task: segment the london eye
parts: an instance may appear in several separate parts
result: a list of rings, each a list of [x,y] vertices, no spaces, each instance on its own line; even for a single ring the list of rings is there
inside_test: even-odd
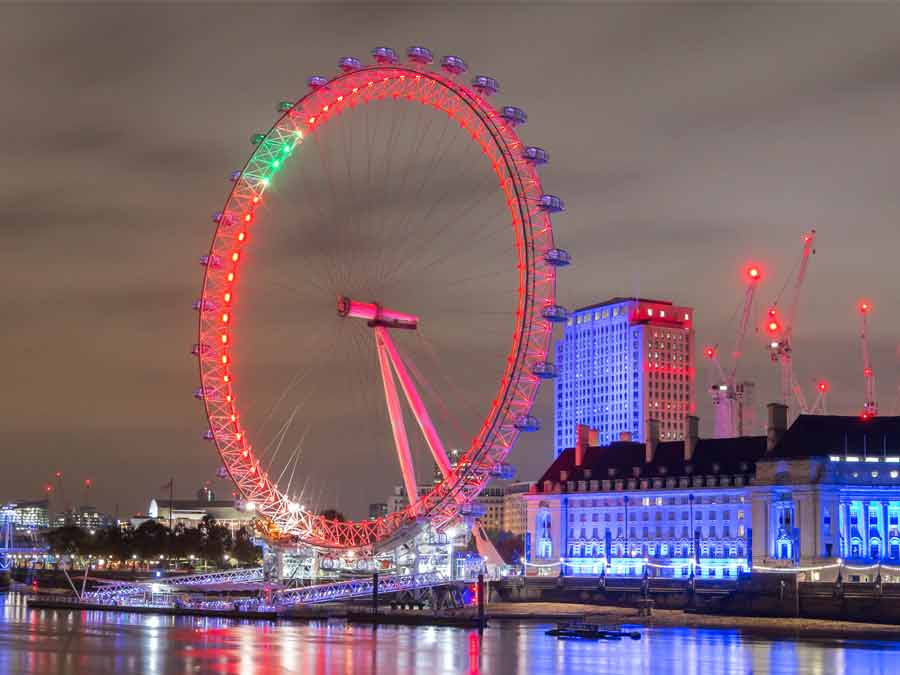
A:
[[[376,47],[368,64],[354,57],[341,58],[335,76],[310,76],[305,95],[280,103],[273,126],[252,136],[252,151],[244,166],[230,174],[232,185],[222,209],[214,215],[215,233],[205,255],[194,353],[199,363],[200,385],[194,395],[203,402],[209,427],[203,435],[213,443],[240,497],[262,518],[272,538],[335,551],[373,552],[408,539],[426,525],[441,530],[475,514],[474,501],[490,479],[510,476],[507,457],[520,435],[541,427],[531,411],[541,383],[557,374],[548,352],[553,326],[568,318],[555,296],[557,269],[570,263],[569,254],[554,244],[551,216],[565,209],[561,198],[543,191],[537,168],[550,159],[546,150],[523,143],[518,133],[528,119],[522,108],[492,104],[501,85],[491,76],[470,73],[459,56],[443,56],[435,68],[430,49],[410,46],[404,63],[390,47]],[[340,504],[339,487],[325,499],[308,472],[325,455],[345,473],[398,476],[407,498],[404,506],[367,517],[346,517],[315,502]]]

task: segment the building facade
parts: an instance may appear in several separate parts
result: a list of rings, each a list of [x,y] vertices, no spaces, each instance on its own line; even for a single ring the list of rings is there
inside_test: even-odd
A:
[[[486,486],[475,502],[476,506],[472,511],[472,515],[480,520],[483,527],[489,530],[502,529],[504,521],[504,507],[507,487],[497,483]],[[396,485],[393,494],[389,496],[386,504],[387,512],[394,512],[405,508],[409,503],[404,485]],[[419,497],[425,496],[433,489],[434,485],[417,485]]]
[[[114,519],[104,513],[99,511],[95,506],[89,505],[82,505],[73,509],[68,509],[56,515],[54,522],[55,527],[74,526],[86,530],[96,530],[104,528],[114,524]]]
[[[526,524],[527,506],[524,497],[528,492],[531,486],[531,482],[515,482],[506,487],[504,498],[502,520],[502,530],[509,532],[517,536],[523,536],[526,530]]]
[[[11,522],[17,531],[34,531],[48,528],[50,524],[48,500],[10,502],[0,506],[0,523]]]
[[[135,528],[147,520],[156,520],[170,527],[181,525],[185,527],[197,527],[206,516],[216,519],[217,523],[235,531],[245,526],[250,526],[256,515],[255,510],[248,503],[232,500],[209,501],[205,499],[191,500],[173,500],[163,497],[150,500],[146,519],[132,519],[132,523]]]
[[[686,417],[695,413],[695,382],[693,309],[661,300],[615,298],[573,311],[556,346],[555,419],[554,441],[555,455],[575,445],[577,425],[586,425],[598,433],[600,443],[607,444],[622,438],[642,442],[646,436],[645,421],[653,417],[660,422],[660,437],[664,440],[684,439]]]
[[[835,578],[839,572],[872,579],[877,574],[900,576],[900,419],[801,415],[788,430],[786,407],[770,403],[768,436],[700,440],[695,417],[689,417],[687,437],[681,441],[660,441],[653,421],[648,426],[650,436],[646,442],[618,441],[601,447],[582,443],[564,451],[526,495],[526,572],[531,575],[643,575],[683,577],[728,578],[753,569],[760,571],[799,568],[814,580]]]

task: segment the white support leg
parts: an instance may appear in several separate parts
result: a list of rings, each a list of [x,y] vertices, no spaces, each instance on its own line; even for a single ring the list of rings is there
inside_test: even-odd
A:
[[[410,504],[414,505],[418,499],[416,478],[402,412],[393,377],[390,367],[389,358],[385,348],[384,339],[388,332],[382,327],[375,327],[375,334],[376,348],[382,377],[389,416],[392,428],[393,436],[405,487]]]
[[[423,434],[436,463],[445,479],[452,475],[452,468],[441,440],[406,368],[401,359],[397,350],[386,329],[381,326],[376,326],[375,330],[387,351],[404,393]]]

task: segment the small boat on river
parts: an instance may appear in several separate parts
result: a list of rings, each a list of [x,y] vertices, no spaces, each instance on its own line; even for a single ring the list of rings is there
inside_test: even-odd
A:
[[[611,628],[584,622],[559,623],[556,628],[546,631],[546,635],[555,637],[559,639],[610,640],[620,640],[627,637],[636,640],[642,638],[639,631],[627,631],[620,628]]]

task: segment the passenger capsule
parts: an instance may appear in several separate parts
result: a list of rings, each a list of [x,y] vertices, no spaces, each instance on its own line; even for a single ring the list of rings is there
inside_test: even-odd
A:
[[[195,389],[193,393],[194,398],[199,400],[216,401],[220,401],[222,397],[219,391],[215,389],[209,389],[205,390],[201,387]]]
[[[255,146],[260,144],[265,138],[267,134],[261,133],[256,133],[251,136],[251,144]]]
[[[307,82],[309,88],[313,90],[318,89],[327,85],[329,81],[326,77],[318,75],[314,75],[309,77]]]
[[[542,313],[543,318],[554,323],[560,323],[565,322],[568,318],[568,311],[565,307],[558,305],[548,305],[543,308]]]
[[[423,65],[427,65],[433,63],[433,53],[428,48],[420,46],[412,46],[407,49],[407,56],[409,61]]]
[[[565,211],[565,206],[563,200],[557,196],[549,194],[544,194],[539,199],[538,205],[541,210],[551,213],[555,213]]]
[[[215,311],[216,307],[215,303],[208,299],[200,299],[194,301],[193,305],[193,309],[199,311]]]
[[[460,514],[467,517],[476,518],[484,516],[486,512],[486,508],[485,505],[479,502],[469,502],[461,505],[459,511]]]
[[[541,379],[555,379],[558,375],[558,370],[555,364],[551,362],[538,362],[532,368],[532,373],[537,377]]]
[[[346,73],[362,68],[361,60],[355,57],[347,56],[341,58],[338,63],[339,68]]]
[[[497,93],[500,88],[498,81],[492,77],[483,75],[479,75],[472,79],[472,86],[477,92],[486,97]]]
[[[513,480],[516,475],[516,468],[511,464],[503,462],[496,465],[491,469],[490,474],[492,478],[499,480]]]
[[[200,257],[200,264],[207,267],[214,268],[218,268],[222,265],[219,256],[213,255],[205,255]]]
[[[227,226],[231,225],[233,223],[233,219],[231,215],[226,213],[220,212],[216,212],[213,216],[213,222],[217,224],[221,224]]]
[[[242,171],[240,170],[236,170],[231,173],[229,177],[229,180],[234,183],[239,181],[241,177],[242,173]]]
[[[441,58],[441,66],[444,71],[453,75],[458,75],[467,71],[468,67],[465,61],[461,57],[449,55]]]
[[[214,436],[212,430],[208,429],[204,432],[203,437],[203,439],[206,440],[210,441],[214,440]]]
[[[549,155],[547,151],[539,147],[533,146],[528,146],[523,151],[523,158],[528,161],[534,164],[546,164],[549,160]]]
[[[525,124],[527,121],[527,115],[523,109],[513,106],[504,106],[501,111],[501,116],[511,125],[515,127]]]
[[[191,353],[195,356],[201,356],[210,353],[210,345],[203,343],[195,343],[192,348]]]
[[[372,50],[372,55],[377,63],[384,65],[393,65],[398,64],[399,60],[394,49],[387,47],[377,47]]]
[[[287,112],[294,108],[294,101],[280,101],[277,106],[277,112]]]
[[[556,267],[561,267],[571,265],[571,257],[567,250],[556,248],[551,248],[544,255],[545,262],[550,265]]]
[[[515,428],[524,432],[535,432],[540,430],[541,426],[540,421],[536,417],[529,415],[521,415],[515,420],[514,424]]]

